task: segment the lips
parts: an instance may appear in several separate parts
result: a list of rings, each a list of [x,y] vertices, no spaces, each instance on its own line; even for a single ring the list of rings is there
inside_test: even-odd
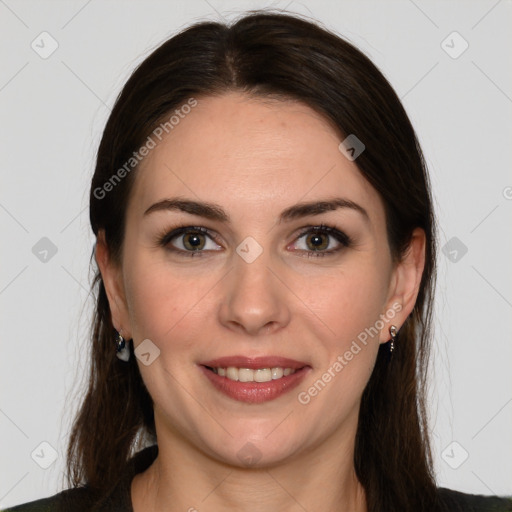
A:
[[[212,385],[222,393],[235,400],[250,403],[262,403],[279,397],[296,387],[305,377],[311,368],[307,363],[287,358],[274,356],[249,358],[242,356],[229,356],[199,363],[199,368]]]

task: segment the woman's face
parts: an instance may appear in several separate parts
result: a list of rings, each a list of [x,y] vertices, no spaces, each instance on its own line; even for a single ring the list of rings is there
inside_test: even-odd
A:
[[[407,295],[407,279],[393,266],[387,238],[383,203],[375,189],[363,178],[356,165],[339,150],[340,138],[323,118],[301,103],[255,99],[238,93],[201,99],[145,158],[138,170],[128,207],[122,265],[115,274],[115,284],[105,276],[114,323],[129,338],[133,338],[141,374],[154,403],[159,444],[179,439],[207,456],[233,464],[264,465],[291,460],[320,447],[338,446],[355,435],[360,399],[372,371],[380,343],[390,340],[389,325],[400,326],[412,307]]]

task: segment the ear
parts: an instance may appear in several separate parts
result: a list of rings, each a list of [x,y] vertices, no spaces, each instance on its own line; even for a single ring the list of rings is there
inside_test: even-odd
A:
[[[380,342],[385,343],[390,340],[389,327],[394,324],[399,330],[413,309],[417,298],[423,273],[425,262],[426,235],[422,228],[414,228],[409,246],[401,261],[396,264],[391,277],[389,293],[383,314],[388,320],[383,328],[380,332]],[[396,313],[393,317],[389,317],[392,311]]]
[[[96,245],[95,258],[103,280],[109,304],[113,326],[118,332],[122,330],[122,334],[125,339],[132,339],[132,334],[130,320],[125,294],[121,267],[111,259],[109,250],[105,240],[105,234],[102,228],[98,234]]]

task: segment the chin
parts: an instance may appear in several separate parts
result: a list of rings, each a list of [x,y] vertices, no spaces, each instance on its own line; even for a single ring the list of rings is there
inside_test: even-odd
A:
[[[289,428],[288,430],[280,435],[270,434],[275,437],[272,439],[266,438],[260,435],[252,435],[230,437],[214,444],[206,443],[210,445],[208,451],[211,457],[228,465],[243,468],[263,469],[278,465],[291,459],[296,455],[298,446],[304,447],[304,443],[299,440],[294,440],[289,434]]]

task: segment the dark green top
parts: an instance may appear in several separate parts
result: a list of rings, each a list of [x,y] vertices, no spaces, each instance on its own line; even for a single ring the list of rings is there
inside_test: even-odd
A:
[[[129,460],[126,467],[120,476],[120,480],[110,494],[99,503],[94,504],[94,500],[87,488],[76,488],[63,491],[51,497],[38,500],[16,506],[0,512],[129,512],[133,512],[131,500],[131,483],[134,476],[146,470],[155,459],[159,451],[156,444],[137,453],[133,458]],[[439,493],[443,503],[450,512],[512,512],[512,498],[505,498],[467,494],[447,489],[440,488]]]

